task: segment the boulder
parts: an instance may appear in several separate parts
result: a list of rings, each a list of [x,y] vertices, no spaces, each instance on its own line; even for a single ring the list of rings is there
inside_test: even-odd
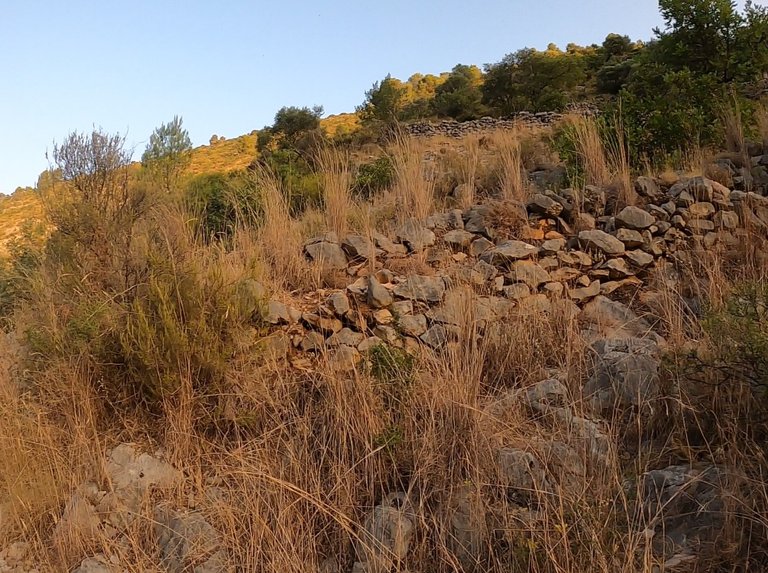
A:
[[[615,218],[617,228],[626,228],[639,231],[647,228],[655,223],[655,218],[648,212],[638,207],[632,206],[626,206]]]
[[[415,520],[410,504],[404,493],[390,494],[368,514],[358,535],[355,544],[356,562],[352,571],[364,571],[368,573],[389,573],[401,561],[406,557],[414,534]]]
[[[530,244],[521,241],[513,240],[507,240],[498,244],[481,255],[481,259],[489,264],[500,265],[508,265],[514,261],[529,258],[533,255],[538,253],[538,248]]]
[[[305,244],[305,252],[311,260],[317,264],[325,271],[346,269],[348,262],[345,253],[339,244],[323,241]]]
[[[397,238],[407,245],[412,252],[420,252],[433,245],[436,239],[434,232],[421,225],[414,219],[410,219],[397,230]]]

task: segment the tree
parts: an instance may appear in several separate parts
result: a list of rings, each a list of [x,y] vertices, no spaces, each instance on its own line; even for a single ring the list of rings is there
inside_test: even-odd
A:
[[[401,81],[388,74],[381,82],[377,82],[365,93],[365,101],[357,109],[362,121],[368,123],[381,122],[385,124],[394,124],[400,119],[402,110],[407,101],[406,90]]]
[[[182,126],[182,118],[175,115],[172,121],[155,129],[151,136],[142,157],[142,163],[145,168],[158,182],[167,193],[176,188],[180,178],[188,166],[191,159],[190,153],[192,146],[188,133]]]
[[[320,125],[320,120],[324,112],[323,106],[315,106],[311,108],[305,107],[283,107],[276,113],[271,131],[276,134],[282,134],[285,139],[292,141],[296,139],[302,133],[313,131],[318,129]]]
[[[658,48],[664,63],[671,65],[677,70],[688,69],[697,74],[714,74],[721,82],[727,82],[733,79],[735,63],[737,33],[744,20],[736,9],[736,3],[731,0],[659,0],[660,11],[665,23],[665,30],[654,30],[659,39]]]
[[[449,117],[462,121],[480,117],[484,111],[482,103],[482,92],[480,88],[483,80],[482,71],[476,66],[470,66],[458,64],[454,68],[446,80],[436,88],[433,106],[438,116]]]

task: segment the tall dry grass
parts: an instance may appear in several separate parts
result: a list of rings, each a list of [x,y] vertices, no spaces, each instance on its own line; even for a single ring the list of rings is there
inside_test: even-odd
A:
[[[412,137],[404,132],[397,132],[388,150],[394,167],[395,177],[393,188],[393,194],[396,205],[397,216],[401,220],[412,218],[419,220],[424,220],[432,213],[435,203],[436,168],[433,160],[426,156],[427,147],[425,143],[418,138]]]
[[[497,130],[492,135],[492,140],[497,150],[499,159],[501,198],[507,200],[526,201],[530,192],[522,156],[522,132],[519,128],[509,130]]]
[[[331,147],[323,147],[318,153],[318,165],[324,192],[324,205],[326,222],[328,229],[336,233],[340,239],[346,235],[348,230],[350,211],[352,201],[350,192],[351,182],[350,161],[348,152]]]
[[[478,174],[480,159],[480,137],[474,133],[461,138],[461,147],[463,152],[459,166],[459,178],[461,182],[463,191],[462,195],[459,199],[459,203],[462,208],[466,209],[476,203],[476,190],[478,183]]]
[[[763,146],[763,153],[768,152],[768,104],[763,103],[756,109],[756,121],[758,134]]]
[[[627,147],[626,134],[619,115],[612,123],[612,129],[606,133],[597,118],[589,116],[570,116],[567,121],[568,132],[583,171],[585,184],[603,187],[613,187],[617,190],[618,206],[635,205],[638,199],[633,185]]]

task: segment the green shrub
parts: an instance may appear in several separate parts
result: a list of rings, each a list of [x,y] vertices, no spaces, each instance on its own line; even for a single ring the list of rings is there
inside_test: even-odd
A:
[[[389,157],[383,156],[371,162],[362,164],[358,168],[355,180],[353,186],[353,192],[357,195],[367,199],[377,194],[390,186],[394,180],[394,169],[391,161]]]
[[[195,177],[188,184],[185,196],[185,202],[188,209],[197,219],[201,235],[206,239],[230,237],[238,223],[248,222],[252,220],[259,207],[258,194],[254,184],[243,171],[229,174],[206,174]]]
[[[743,380],[747,382],[765,396],[768,389],[768,283],[747,282],[738,286],[721,310],[709,313],[703,324],[713,344],[717,369],[727,372],[727,378]]]

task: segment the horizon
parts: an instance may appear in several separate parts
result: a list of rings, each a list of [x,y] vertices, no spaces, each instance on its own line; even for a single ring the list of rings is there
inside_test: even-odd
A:
[[[168,2],[159,8],[141,0],[127,10],[83,0],[61,6],[47,0],[34,6],[19,2],[12,5],[0,28],[0,73],[10,80],[0,112],[5,137],[0,143],[0,193],[9,194],[17,188],[34,186],[40,173],[48,167],[45,153],[72,131],[86,131],[96,127],[124,134],[136,160],[154,128],[180,114],[194,146],[206,145],[212,135],[236,137],[271,124],[276,111],[283,106],[324,106],[325,116],[354,111],[371,85],[389,73],[404,80],[414,73],[439,74],[459,63],[483,66],[527,46],[542,50],[549,44],[600,44],[608,33],[624,34],[635,40],[650,40],[653,28],[662,24],[657,2],[589,0],[579,4],[557,0],[526,8],[523,3],[494,0],[470,12],[459,1],[421,3],[417,6],[399,0],[386,6],[370,7],[339,0],[307,10],[295,1],[274,6],[238,0],[223,8],[199,2]]]

